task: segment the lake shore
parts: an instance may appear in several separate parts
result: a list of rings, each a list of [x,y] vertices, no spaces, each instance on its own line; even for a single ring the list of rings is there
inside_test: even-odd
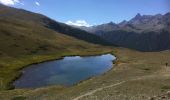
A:
[[[16,89],[15,88],[13,85],[14,82],[21,77],[23,73],[22,74],[22,69],[23,69],[29,66],[42,63],[47,62],[53,61],[56,60],[60,60],[64,58],[66,56],[70,57],[79,55],[79,56],[83,57],[92,56],[96,56],[106,54],[111,53],[111,50],[106,51],[108,50],[105,51],[99,52],[95,53],[97,52],[88,53],[84,52],[83,54],[83,52],[79,53],[75,54],[77,53],[73,54],[75,53],[71,54],[67,54],[61,55],[56,54],[58,55],[55,54],[51,56],[52,55],[49,55],[43,59],[39,58],[41,59],[37,59],[37,62],[36,59],[33,63],[31,62],[28,63],[30,64],[26,64],[22,65],[16,70],[17,74],[8,84],[8,90]]]
[[[114,55],[110,54],[100,54],[102,55],[87,56],[81,57],[83,56],[67,56],[63,57],[63,59],[46,62],[34,65],[29,66],[26,68],[22,70],[23,75],[17,80],[12,84],[18,89],[23,88],[21,89],[28,88],[38,88],[46,86],[58,85],[62,85],[68,87],[70,87],[79,82],[87,79],[91,77],[102,75],[104,73],[105,73],[113,67],[112,65],[113,63],[112,62],[116,59]],[[44,74],[39,74],[42,73]]]

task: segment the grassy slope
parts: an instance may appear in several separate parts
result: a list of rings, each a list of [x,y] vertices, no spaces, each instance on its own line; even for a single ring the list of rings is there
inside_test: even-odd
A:
[[[72,27],[63,23],[61,23],[49,18],[50,17],[45,16],[41,14],[35,13],[21,9],[14,8],[6,6],[4,6],[0,4],[0,18],[9,19],[13,19],[14,22],[17,21],[24,23],[34,23],[35,25],[35,22],[37,26],[40,25],[50,29],[54,30],[63,34],[64,34],[74,37],[78,39],[87,41],[93,43],[107,45],[109,45],[109,43],[105,41],[100,37],[93,34],[91,34],[85,31],[81,30],[77,28]]]
[[[70,88],[64,88],[55,86],[53,87],[44,88],[29,90],[21,90],[5,91],[0,93],[0,98],[6,100],[4,99],[9,100],[12,98],[20,98],[24,99],[25,98],[29,100],[59,100],[57,99],[64,100],[68,100],[72,99],[77,100],[76,98],[80,96],[80,100],[101,100],[105,99],[110,100],[149,100],[150,98],[151,97],[163,94],[170,90],[170,66],[166,68],[165,64],[166,62],[170,62],[170,51],[156,52],[149,53],[149,52],[144,53],[130,50],[122,48],[117,48],[115,53],[118,58],[116,64],[112,70],[105,74],[101,76],[90,79]]]
[[[44,27],[43,25],[34,23],[35,22],[26,22],[21,20],[9,18],[0,18],[0,90],[12,88],[13,87],[9,86],[10,82],[20,75],[19,70],[25,66],[34,63],[41,62],[47,60],[60,58],[61,56],[70,55],[87,55],[100,53],[107,52],[110,50],[104,47],[86,42],[57,32]]]

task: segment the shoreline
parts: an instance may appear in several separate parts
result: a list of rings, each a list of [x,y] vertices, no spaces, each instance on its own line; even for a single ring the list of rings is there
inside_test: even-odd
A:
[[[28,67],[32,65],[41,64],[39,63],[44,63],[52,61],[64,59],[64,57],[71,57],[78,56],[83,57],[98,56],[107,54],[111,54],[111,55],[115,56],[116,59],[113,61],[112,62],[114,66],[114,62],[116,62],[117,58],[114,54],[114,50],[110,50],[112,51],[102,53],[92,54],[86,54],[88,55],[84,54],[79,54],[75,55],[77,54],[72,54],[63,56],[57,57],[50,59],[42,61],[29,64],[22,67],[17,70],[18,72],[18,76],[17,76],[10,82],[9,83],[9,89],[5,89],[8,90],[15,90],[16,89],[14,85],[13,84],[14,82],[20,78],[23,74],[22,70],[27,67]],[[70,87],[74,86],[83,82],[95,77],[98,77],[96,76],[92,77],[91,77],[87,79],[81,81],[71,86],[68,87]],[[101,75],[103,75],[107,73],[108,71],[112,70],[113,66],[112,65],[112,68],[106,72]],[[24,89],[30,89],[28,88],[21,88]],[[36,88],[29,88],[32,89],[38,89]],[[57,86],[59,85],[55,85],[53,86]],[[66,87],[67,89],[67,86],[63,86]],[[101,76],[100,74],[99,76]]]

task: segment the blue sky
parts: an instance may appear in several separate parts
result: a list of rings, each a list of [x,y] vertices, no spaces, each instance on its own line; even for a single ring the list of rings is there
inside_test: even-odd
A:
[[[99,24],[106,23],[112,21],[116,23],[120,22],[124,20],[128,20],[135,16],[137,13],[141,13],[143,15],[150,15],[159,14],[157,13],[165,14],[166,12],[170,12],[170,0],[0,0],[0,2],[13,7],[22,8],[31,11],[41,13],[45,15],[58,21],[66,23],[66,22],[71,24],[71,23],[79,25],[80,24],[86,25],[86,26]]]

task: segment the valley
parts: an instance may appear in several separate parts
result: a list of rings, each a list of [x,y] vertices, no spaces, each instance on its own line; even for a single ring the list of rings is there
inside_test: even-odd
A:
[[[41,14],[35,13],[25,10],[11,7],[0,4],[0,100],[162,100],[169,100],[170,98],[170,40],[169,19],[170,13],[153,15],[143,15],[137,14],[135,17],[128,21],[124,21],[118,24],[113,23],[113,22],[95,26],[87,27],[78,27],[68,25],[64,23],[58,22],[48,17]],[[55,84],[48,86],[41,85],[30,88],[22,87],[15,88],[14,83],[26,74],[21,72],[28,68],[32,76],[28,73],[24,79],[27,81],[30,77],[31,82],[43,83],[41,79],[40,80],[36,79],[36,75],[49,80],[52,75],[52,80]],[[67,76],[71,76],[73,74],[74,81],[67,83],[68,79],[65,79],[62,84],[56,84]],[[72,59],[78,57],[80,59],[69,62],[65,62],[62,60],[73,55]],[[116,60],[105,58],[105,57],[101,59],[100,56],[109,54],[115,56]],[[81,66],[85,67],[74,72],[74,67],[80,67]],[[88,77],[82,79],[77,78],[84,74],[85,73]],[[31,66],[38,66],[37,70],[31,69]],[[61,63],[52,64],[56,61],[60,61]],[[62,64],[66,64],[68,66],[61,67]],[[47,63],[48,63],[47,66],[40,66]],[[49,62],[53,63],[48,67]],[[57,70],[62,77],[57,74]],[[35,83],[30,83],[31,85],[35,85]],[[67,72],[63,76],[63,72]],[[88,76],[88,73],[93,75]],[[72,86],[67,87],[68,84]],[[88,59],[90,58],[96,58],[94,59]],[[103,71],[100,73],[97,71]],[[25,83],[20,85],[26,85]],[[43,71],[40,70],[42,67]]]

